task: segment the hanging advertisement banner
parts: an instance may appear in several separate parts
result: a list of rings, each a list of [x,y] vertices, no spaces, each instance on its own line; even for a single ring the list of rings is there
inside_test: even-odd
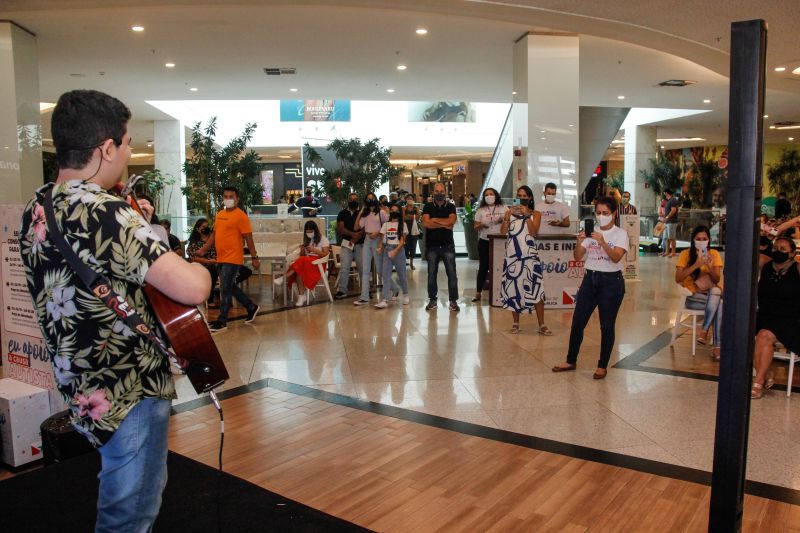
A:
[[[0,337],[2,344],[2,354],[3,376],[27,383],[45,389],[55,389],[55,384],[51,364],[44,344],[27,284],[19,247],[19,231],[24,205],[0,205],[0,284],[3,288],[0,292]]]
[[[476,122],[476,118],[475,105],[470,102],[456,101],[423,101],[419,102],[408,102],[408,122],[467,122],[472,123]]]
[[[628,235],[629,242],[627,251],[624,259],[625,263],[624,274],[624,279],[638,279],[639,273],[639,254],[640,232],[640,217],[636,214],[629,214],[627,215],[620,215],[620,227],[625,230]]]
[[[320,99],[318,100],[280,100],[280,122],[349,122],[351,119],[351,102],[347,100]]]

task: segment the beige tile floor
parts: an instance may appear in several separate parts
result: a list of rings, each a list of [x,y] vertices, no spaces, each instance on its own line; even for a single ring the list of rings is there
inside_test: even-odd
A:
[[[395,305],[385,310],[353,306],[350,299],[261,316],[250,326],[236,320],[214,337],[231,373],[228,389],[270,377],[375,402],[502,429],[710,471],[712,462],[717,382],[612,368],[604,381],[591,380],[599,349],[600,335],[596,314],[587,328],[577,373],[553,374],[549,367],[564,359],[572,314],[570,310],[547,311],[546,321],[556,335],[547,338],[536,334],[535,317],[523,317],[521,334],[509,334],[510,313],[486,304],[471,304],[476,262],[458,259],[462,309],[458,315],[446,309],[446,277],[440,268],[440,307],[433,312],[425,312],[427,271],[424,263],[410,274],[411,305]],[[800,490],[800,396],[774,392],[752,405],[748,478]],[[617,323],[617,339],[612,365],[640,348],[673,326],[680,297],[673,282],[674,262],[654,257],[643,257],[641,281],[627,283],[627,293]],[[196,397],[187,382],[179,378],[179,403]],[[684,335],[675,346],[678,353],[690,353],[690,340]]]

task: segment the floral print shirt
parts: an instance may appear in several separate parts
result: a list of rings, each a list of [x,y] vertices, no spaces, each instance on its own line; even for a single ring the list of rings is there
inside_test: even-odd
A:
[[[73,180],[39,188],[23,213],[20,244],[27,280],[48,355],[52,363],[58,390],[71,409],[73,426],[97,447],[106,443],[134,406],[145,397],[171,399],[176,397],[168,360],[150,341],[130,330],[126,324],[85,286],[49,239],[43,206],[44,196],[54,189],[54,207],[57,223],[69,244],[89,267],[107,277],[117,293],[128,301],[145,323],[157,330],[155,320],[146,302],[142,287],[149,266],[168,249],[145,221],[126,203],[94,184]]]

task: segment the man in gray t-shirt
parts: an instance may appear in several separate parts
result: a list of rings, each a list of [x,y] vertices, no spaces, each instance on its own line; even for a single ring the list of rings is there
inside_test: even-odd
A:
[[[663,237],[665,244],[664,252],[661,255],[671,258],[676,255],[677,226],[678,218],[678,210],[680,206],[680,200],[670,189],[666,189],[664,193],[667,200],[664,211],[664,221],[665,227]]]

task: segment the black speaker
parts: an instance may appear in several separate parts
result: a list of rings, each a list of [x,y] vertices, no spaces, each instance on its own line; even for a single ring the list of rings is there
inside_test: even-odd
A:
[[[77,456],[93,452],[95,448],[70,424],[70,410],[65,410],[49,417],[40,426],[44,464],[49,465]]]

